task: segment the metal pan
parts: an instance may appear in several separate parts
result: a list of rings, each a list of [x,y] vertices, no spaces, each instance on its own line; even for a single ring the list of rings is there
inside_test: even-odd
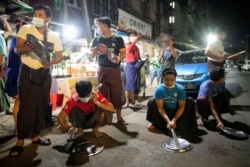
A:
[[[169,140],[164,142],[163,145],[163,146],[166,150],[180,153],[186,152],[192,150],[193,146],[192,148],[191,142],[190,144],[187,140],[183,139],[177,137],[173,129],[171,129],[171,131],[173,138]]]
[[[93,156],[99,154],[104,148],[104,146],[97,145],[93,143],[86,142],[82,142],[84,143],[81,143],[74,147],[72,151],[73,154],[78,154],[82,155]]]
[[[233,139],[237,139],[242,140],[247,139],[249,138],[248,134],[245,133],[245,132],[235,129],[228,127],[223,127],[225,128],[221,130],[221,133],[226,136]]]

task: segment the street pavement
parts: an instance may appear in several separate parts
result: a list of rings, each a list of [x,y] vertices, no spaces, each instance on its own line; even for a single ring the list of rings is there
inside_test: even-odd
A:
[[[100,138],[95,138],[90,129],[86,130],[84,138],[88,141],[97,145],[104,146],[104,150],[99,154],[92,156],[80,155],[72,156],[62,151],[69,135],[61,133],[56,127],[56,122],[54,125],[48,126],[43,130],[42,135],[51,139],[53,145],[47,146],[39,146],[32,144],[27,138],[25,141],[25,148],[21,156],[14,158],[8,158],[9,149],[15,145],[16,137],[12,136],[14,128],[14,124],[12,115],[6,115],[0,112],[0,167],[52,167],[75,166],[104,167],[188,167],[250,167],[250,139],[240,140],[230,138],[217,131],[211,131],[201,126],[195,131],[182,134],[178,134],[178,138],[183,138],[190,142],[193,148],[189,152],[180,153],[169,151],[163,148],[163,143],[170,140],[170,136],[163,134],[160,130],[148,131],[146,127],[149,123],[146,119],[146,107],[140,108],[131,107],[123,110],[122,115],[129,125],[125,126],[116,123],[116,116],[114,113],[113,126],[106,125],[101,127],[100,131],[104,132],[104,136]],[[250,119],[250,105],[249,101],[250,95],[250,72],[238,72],[233,69],[228,69],[226,84],[228,88],[236,98],[231,99],[232,107],[242,114],[233,116],[224,113],[223,118],[230,122],[230,126],[243,131],[249,135],[250,131],[249,125]],[[148,86],[145,90],[145,97],[143,97],[143,89],[140,96],[142,104],[146,105],[148,100],[153,94],[154,86]],[[54,119],[60,110],[59,106],[56,111],[53,111],[53,117]],[[149,77],[146,82],[149,83]]]

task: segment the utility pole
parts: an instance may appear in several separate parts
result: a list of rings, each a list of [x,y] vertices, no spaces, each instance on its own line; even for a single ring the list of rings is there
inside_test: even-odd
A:
[[[250,60],[250,34],[248,34],[247,37],[247,41],[248,45],[246,49],[247,49],[247,59]]]
[[[91,29],[90,24],[88,11],[87,0],[83,0],[83,5],[82,3],[83,7],[83,18],[85,18],[87,34],[87,43],[89,44],[91,42],[92,38],[91,33]]]

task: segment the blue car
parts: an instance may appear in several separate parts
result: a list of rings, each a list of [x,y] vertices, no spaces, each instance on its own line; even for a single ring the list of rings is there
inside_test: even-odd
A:
[[[209,74],[207,64],[207,57],[204,53],[204,49],[199,49],[201,50],[196,50],[186,51],[179,54],[176,60],[175,68],[177,72],[177,75],[176,82],[182,84],[185,88],[187,94],[194,95],[194,97],[196,97],[198,93],[201,83],[209,79]]]

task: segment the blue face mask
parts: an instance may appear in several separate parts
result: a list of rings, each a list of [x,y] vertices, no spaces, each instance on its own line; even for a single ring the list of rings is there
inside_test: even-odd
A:
[[[91,96],[84,98],[80,97],[78,98],[81,102],[85,103],[89,102],[89,101],[91,98]]]

